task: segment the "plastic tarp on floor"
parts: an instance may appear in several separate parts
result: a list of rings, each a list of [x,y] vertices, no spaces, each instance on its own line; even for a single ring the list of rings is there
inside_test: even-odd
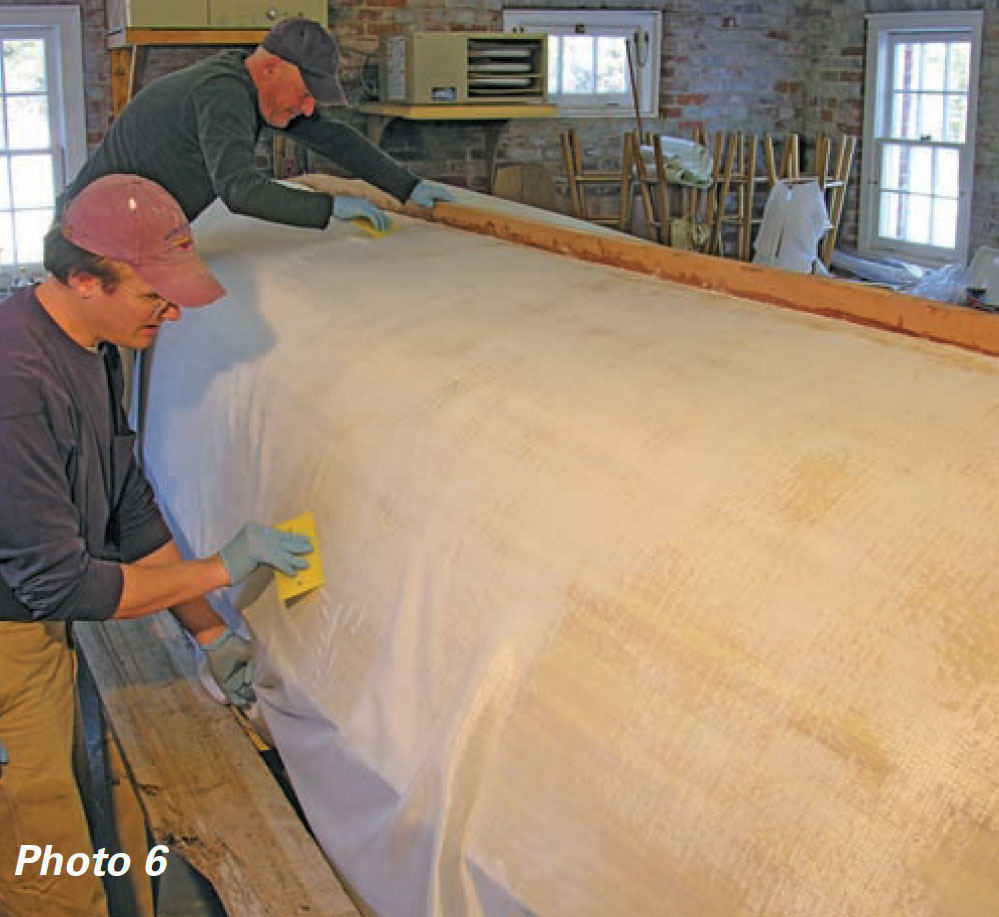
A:
[[[218,549],[246,519],[273,522],[314,511],[326,586],[285,608],[264,576],[228,593],[256,637],[261,707],[319,842],[366,906],[384,917],[451,915],[914,915],[999,914],[999,362],[947,346],[717,295],[400,216],[397,231],[377,240],[342,222],[319,234],[234,217],[217,205],[198,221],[197,242],[230,294],[163,330],[152,359],[145,441],[146,466],[181,542],[198,555]]]

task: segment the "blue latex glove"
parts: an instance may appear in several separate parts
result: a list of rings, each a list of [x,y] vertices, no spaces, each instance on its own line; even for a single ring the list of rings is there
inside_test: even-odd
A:
[[[388,229],[390,225],[389,217],[375,206],[363,198],[343,196],[335,196],[333,200],[333,217],[342,220],[348,220],[360,217],[368,220],[376,230],[383,231]]]
[[[1,740],[0,742],[0,776],[2,776],[2,768],[8,764],[8,754],[5,746]]]
[[[308,566],[308,561],[296,555],[311,553],[314,547],[308,536],[282,532],[256,523],[248,523],[240,531],[220,552],[220,557],[229,577],[230,586],[249,576],[261,563],[277,569],[289,576]]]
[[[227,627],[223,634],[211,643],[201,647],[206,657],[210,673],[229,702],[236,707],[247,707],[255,701],[255,695],[252,685],[253,663],[250,643]]]
[[[436,201],[452,202],[456,200],[454,194],[444,186],[422,179],[413,189],[407,201],[426,208],[432,208]]]

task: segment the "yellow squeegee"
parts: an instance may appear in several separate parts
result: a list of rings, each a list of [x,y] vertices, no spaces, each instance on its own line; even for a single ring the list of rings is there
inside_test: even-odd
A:
[[[387,228],[383,229],[377,229],[366,217],[352,217],[351,222],[357,225],[366,234],[374,238],[380,238],[394,231],[397,227],[395,223],[390,220]]]
[[[324,581],[315,533],[315,524],[312,512],[307,512],[274,526],[277,530],[295,534],[307,535],[312,541],[314,548],[312,552],[301,556],[309,562],[308,566],[290,577],[278,571],[274,571],[274,581],[277,592],[282,601],[286,602],[322,585]]]

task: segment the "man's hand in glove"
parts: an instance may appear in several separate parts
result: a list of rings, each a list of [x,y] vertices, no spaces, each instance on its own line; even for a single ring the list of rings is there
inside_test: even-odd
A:
[[[283,532],[255,523],[248,523],[240,531],[220,552],[220,557],[228,575],[230,585],[236,584],[250,575],[259,565],[264,564],[279,570],[289,576],[308,566],[308,561],[298,555],[310,553],[313,549],[312,541],[306,536]]]
[[[348,220],[360,217],[368,220],[376,230],[385,231],[390,227],[390,220],[386,214],[364,199],[338,196],[333,198],[333,217],[342,220]]]
[[[253,663],[250,643],[227,627],[222,635],[210,643],[201,647],[205,654],[209,670],[228,702],[241,709],[255,702],[255,694],[252,685]]]
[[[448,188],[435,183],[423,180],[414,187],[409,196],[408,202],[427,208],[432,208],[436,201],[452,202],[456,200],[455,196]]]

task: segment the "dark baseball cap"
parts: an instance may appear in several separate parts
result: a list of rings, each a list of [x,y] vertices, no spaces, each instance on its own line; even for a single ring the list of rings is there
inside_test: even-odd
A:
[[[347,100],[338,76],[339,58],[338,46],[330,33],[316,21],[296,17],[284,19],[268,31],[261,44],[267,51],[298,67],[308,91],[316,101],[327,104],[344,105]]]

